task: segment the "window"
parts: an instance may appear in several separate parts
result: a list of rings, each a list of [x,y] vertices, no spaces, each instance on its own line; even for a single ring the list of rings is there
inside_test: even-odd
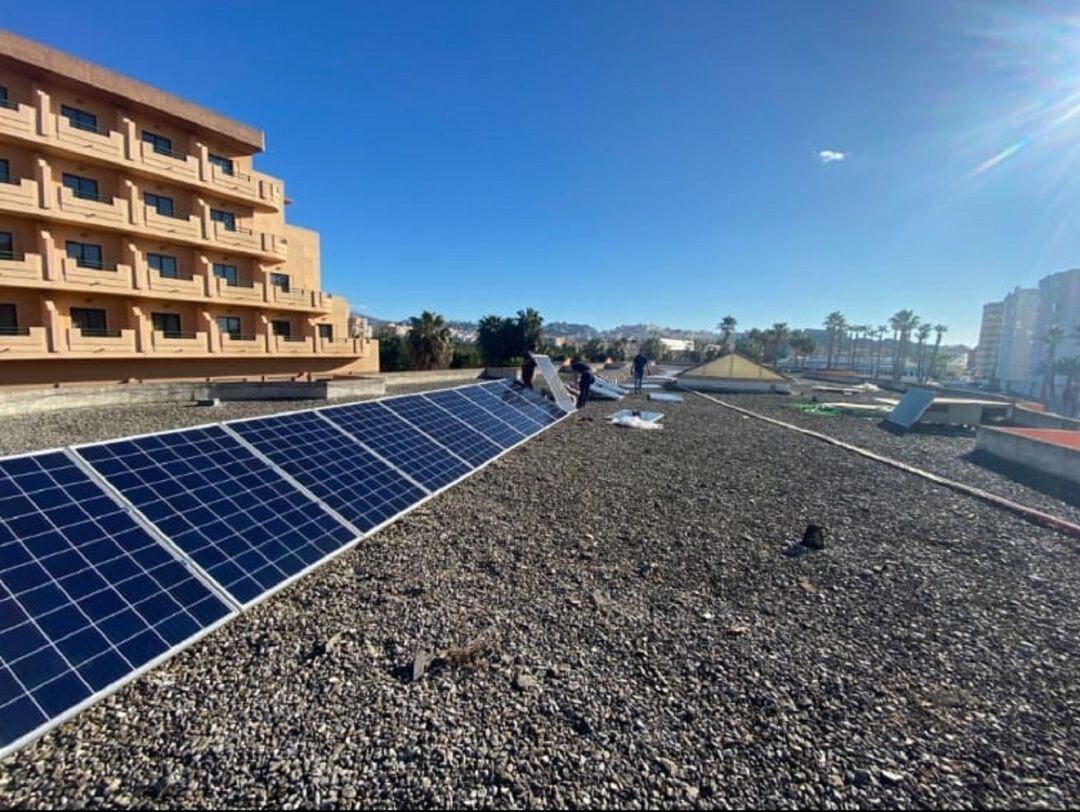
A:
[[[71,319],[73,327],[80,330],[85,335],[92,335],[103,336],[107,334],[107,326],[106,311],[102,309],[74,308],[70,310]]]
[[[11,182],[10,178],[9,161],[6,159],[0,159],[0,182],[7,183]]]
[[[76,198],[93,200],[100,200],[98,192],[98,184],[97,180],[83,177],[67,173],[63,173],[62,184],[73,192],[72,193]]]
[[[100,245],[82,243],[70,240],[66,242],[66,253],[69,258],[75,259],[78,266],[83,267],[100,269],[104,268],[102,249]]]
[[[213,265],[213,273],[215,277],[223,279],[231,286],[237,286],[239,282],[237,267],[234,265],[215,263]]]
[[[17,105],[10,101],[8,97],[8,92],[5,86],[0,85],[0,107],[5,107],[9,109],[16,109]]]
[[[319,338],[325,340],[333,340],[333,326],[329,324],[318,324],[318,330]]]
[[[158,273],[161,277],[168,278],[178,278],[178,265],[175,257],[168,255],[153,253],[148,253],[147,258],[148,264],[150,268]]]
[[[272,320],[271,323],[273,335],[285,337],[291,337],[291,322],[287,320]]]
[[[94,114],[66,105],[62,105],[61,110],[61,115],[67,119],[72,127],[86,131],[98,133],[97,118]]]
[[[284,292],[288,293],[290,289],[289,278],[288,274],[272,273],[269,276],[270,284],[279,288]]]
[[[212,221],[221,223],[224,228],[229,231],[236,231],[236,223],[234,213],[216,209],[211,209],[211,219]]]
[[[218,316],[217,323],[220,331],[223,335],[227,335],[231,338],[236,339],[242,338],[240,317],[228,316]]]
[[[154,331],[163,333],[165,338],[178,338],[182,337],[180,315],[175,313],[152,313],[151,318]]]
[[[208,157],[209,162],[219,168],[224,173],[228,175],[234,175],[234,165],[232,160],[227,158],[210,153]]]
[[[159,195],[147,192],[144,196],[145,204],[154,209],[159,215],[167,217],[174,217],[173,199],[171,197]]]
[[[151,145],[155,153],[171,157],[175,157],[172,148],[172,143],[171,139],[161,135],[144,130],[142,133],[142,141]]]
[[[0,335],[14,335],[19,333],[18,327],[16,306],[13,304],[0,303]]]
[[[13,236],[12,232],[0,232],[0,259],[14,259]]]

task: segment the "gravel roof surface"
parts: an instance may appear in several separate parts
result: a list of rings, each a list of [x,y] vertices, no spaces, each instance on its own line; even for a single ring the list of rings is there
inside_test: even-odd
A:
[[[897,470],[689,396],[684,404],[664,404],[664,431],[619,430],[601,419],[614,405],[598,402],[498,461],[15,755],[0,769],[0,806],[470,805],[624,806],[1060,806],[1080,804],[1080,773],[1075,769],[1080,691],[1076,677],[1080,576],[1075,541]],[[785,555],[810,521],[826,528],[827,548],[802,555]],[[439,655],[425,675],[411,680],[417,651]]]

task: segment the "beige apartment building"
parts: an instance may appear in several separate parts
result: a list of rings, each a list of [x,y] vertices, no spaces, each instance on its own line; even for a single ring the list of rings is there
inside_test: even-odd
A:
[[[347,301],[320,290],[319,234],[285,223],[286,196],[282,180],[254,170],[253,157],[264,149],[264,133],[144,84],[37,43],[0,30],[0,384],[377,372],[378,349],[361,325],[350,324]]]

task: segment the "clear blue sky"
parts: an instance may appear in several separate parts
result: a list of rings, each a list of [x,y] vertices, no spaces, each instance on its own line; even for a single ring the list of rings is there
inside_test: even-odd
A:
[[[837,307],[853,322],[882,323],[894,310],[911,306],[927,320],[951,324],[949,339],[975,341],[982,302],[1080,262],[1077,160],[1080,136],[1080,22],[1071,3],[962,3],[951,0],[741,2],[737,0],[572,2],[285,2],[85,3],[38,1],[5,4],[3,26],[141,79],[265,130],[269,144],[258,168],[286,179],[290,220],[322,233],[324,284],[370,314],[397,319],[429,308],[462,320],[533,305],[549,320],[585,321],[603,327],[631,321],[708,329],[729,312],[745,327],[781,321],[814,326]],[[824,150],[845,155],[823,163]]]

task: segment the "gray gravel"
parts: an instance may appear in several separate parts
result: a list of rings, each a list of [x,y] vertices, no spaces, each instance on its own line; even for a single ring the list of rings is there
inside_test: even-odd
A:
[[[0,806],[609,806],[632,807],[1075,806],[1079,802],[1077,651],[1080,581],[1075,542],[976,501],[824,444],[694,399],[665,406],[664,432],[617,429],[601,421],[613,406],[597,402],[281,593],[3,763]],[[808,521],[826,528],[825,550],[788,556]],[[72,422],[68,443],[98,428],[89,420]],[[434,658],[426,674],[411,681],[418,652]]]

